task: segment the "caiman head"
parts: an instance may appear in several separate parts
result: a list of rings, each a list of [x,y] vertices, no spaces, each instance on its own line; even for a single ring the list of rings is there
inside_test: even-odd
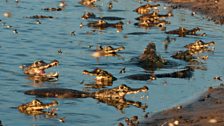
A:
[[[92,18],[96,18],[96,15],[93,13],[89,12],[85,12],[81,18],[84,19]]]
[[[112,46],[107,46],[103,47],[101,46],[96,50],[99,51],[103,51],[105,54],[110,53],[116,53],[117,52],[125,49],[125,47],[121,46],[117,48],[113,48]]]
[[[158,55],[156,53],[156,47],[155,43],[151,43],[153,42],[149,43],[145,49],[144,50],[143,54],[139,55],[141,56],[139,57],[141,66],[143,66],[145,68],[155,68],[159,67],[159,68],[164,66],[165,64],[166,66],[167,61]]]
[[[106,82],[111,82],[116,80],[118,78],[115,77],[110,73],[102,69],[98,68],[97,68],[92,71],[83,70],[83,74],[87,75],[96,76],[95,80],[97,81]]]
[[[30,76],[46,77],[47,78],[56,78],[60,75],[59,74],[58,72],[48,73],[45,72],[46,69],[59,65],[59,61],[58,60],[54,60],[49,63],[47,63],[42,60],[37,60],[39,61],[36,61],[29,66],[25,66],[25,65],[19,67],[22,68],[24,71],[24,73]]]
[[[148,91],[148,87],[146,86],[144,86],[140,88],[132,88],[124,84],[120,85],[120,86],[109,89],[106,89],[94,92],[93,95],[94,98],[99,99],[105,98],[118,99],[124,98],[126,94],[135,94],[140,92],[144,92]]]
[[[25,113],[31,115],[35,115],[44,113],[43,110],[45,109],[49,109],[47,108],[53,107],[58,105],[58,102],[56,101],[55,100],[50,103],[46,103],[46,104],[37,99],[33,100],[32,101],[25,104],[23,104],[17,107],[17,108],[20,112]]]
[[[101,46],[97,47],[95,52],[92,53],[92,56],[98,58],[96,57],[107,56],[118,56],[117,52],[125,49],[125,47],[123,46],[117,47],[119,48],[114,48],[111,46],[106,46],[102,47],[104,46]]]

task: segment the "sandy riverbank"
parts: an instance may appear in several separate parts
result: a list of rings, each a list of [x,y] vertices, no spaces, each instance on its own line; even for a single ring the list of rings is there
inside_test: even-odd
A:
[[[174,5],[176,9],[177,8],[186,8],[191,10],[197,14],[201,14],[205,16],[208,19],[213,21],[218,24],[224,24],[224,9],[223,4],[224,6],[224,1],[222,0],[158,0],[160,1],[169,3]]]
[[[201,96],[196,100],[192,102],[189,104],[181,106],[181,105],[158,113],[153,115],[145,120],[145,121],[141,123],[141,126],[192,126],[224,126],[224,86],[219,86],[221,87],[214,88],[210,88]]]

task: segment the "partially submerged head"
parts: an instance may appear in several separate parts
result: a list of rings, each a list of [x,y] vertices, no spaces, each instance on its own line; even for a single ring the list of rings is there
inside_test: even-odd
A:
[[[42,60],[37,60],[39,61],[36,61],[30,65],[28,66],[22,65],[24,66],[20,66],[20,68],[24,70],[24,73],[28,75],[33,77],[40,78],[40,79],[44,77],[45,79],[43,80],[46,80],[46,78],[56,78],[60,75],[59,74],[58,72],[54,72],[46,73],[45,70],[52,67],[59,65],[59,61],[58,60],[54,60],[49,63],[47,63]]]
[[[124,84],[121,84],[120,86],[112,88],[113,89],[107,89],[95,92],[94,94],[96,98],[116,98],[114,99],[120,98],[124,98],[126,94],[135,94],[140,92],[144,92],[148,91],[148,87],[146,86],[144,86],[140,88],[132,88]]]

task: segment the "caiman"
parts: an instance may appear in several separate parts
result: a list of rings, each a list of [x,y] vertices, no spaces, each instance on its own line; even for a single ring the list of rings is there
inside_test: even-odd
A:
[[[95,2],[98,0],[81,0],[79,3],[84,6],[89,7],[95,7]]]
[[[171,57],[189,62],[194,60],[198,58],[197,57],[193,55],[196,54],[204,52],[213,51],[213,49],[209,49],[209,46],[214,46],[215,44],[215,42],[211,41],[212,42],[207,42],[207,43],[201,40],[197,40],[193,43],[191,43],[184,46],[184,47],[188,49],[185,51],[179,51],[172,55]]]
[[[193,60],[198,59],[190,52],[192,51],[187,50],[185,51],[179,51],[172,55],[171,57],[177,59],[183,60],[187,62],[189,62]]]
[[[45,70],[52,67],[59,65],[59,61],[55,60],[54,60],[49,63],[47,63],[42,60],[37,60],[39,61],[36,61],[30,65],[26,66],[27,65],[21,65],[20,67],[24,72],[24,74],[27,74],[31,79],[35,80],[46,81],[56,79],[59,77],[59,73],[57,72],[46,73]]]
[[[170,12],[169,12],[166,14],[160,14],[157,12],[152,12],[154,13],[145,14],[140,16],[134,19],[141,21],[149,21],[147,20],[152,21],[156,19],[165,18],[173,16],[174,15]]]
[[[32,16],[26,17],[25,18],[38,19],[42,19],[47,18],[51,19],[55,17],[52,16],[40,15],[36,15]]]
[[[112,46],[99,46],[93,54],[92,52],[92,56],[94,57],[109,56],[116,56],[118,51],[124,50],[126,48],[123,46],[121,46],[117,48],[113,48]]]
[[[150,80],[154,80],[158,78],[179,78],[188,79],[192,77],[193,75],[194,68],[193,70],[192,68],[187,66],[185,69],[178,71],[170,73],[166,73],[156,74],[153,73],[153,74],[148,73],[144,74],[135,74],[124,77],[126,78],[134,80],[139,80],[143,81]]]
[[[141,92],[146,92],[148,91],[148,87],[144,86],[140,88],[131,88],[124,84],[121,84],[120,86],[109,89],[104,89],[94,92],[86,92],[77,90],[61,88],[53,88],[37,89],[25,91],[24,93],[28,95],[35,95],[39,97],[45,97],[64,98],[88,98],[88,97],[96,99],[101,102],[106,103],[115,107],[120,110],[131,105],[135,106],[144,110],[147,106],[141,104],[141,102],[137,102],[131,101],[125,99],[125,95],[130,94],[135,94]]]
[[[215,44],[215,42],[214,41],[208,42],[207,43],[201,40],[197,40],[193,43],[190,43],[190,44],[183,46],[189,50],[199,50],[197,51],[201,50],[206,49],[210,46],[214,46]]]
[[[151,9],[159,9],[157,8],[161,5],[159,4],[154,5],[148,4],[144,4],[146,5],[143,5],[135,9],[134,11],[138,13],[139,14],[145,14],[149,13]]]
[[[37,99],[33,100],[32,101],[18,106],[17,109],[22,113],[24,113],[30,115],[39,115],[44,114],[53,116],[57,114],[55,113],[52,111],[53,112],[44,111],[44,109],[47,109],[58,105],[58,102],[55,100],[50,103],[44,103]]]
[[[170,64],[167,60],[158,55],[156,51],[156,47],[155,43],[150,42],[144,50],[143,54],[140,55],[138,59],[139,60],[138,63],[141,67],[144,67],[142,68],[149,70],[147,69],[153,70],[157,68],[160,68],[165,67],[165,66]]]
[[[121,29],[122,31],[123,27],[123,23],[124,22],[120,21],[116,23],[109,23],[103,20],[100,20],[96,21],[90,22],[86,25],[89,27],[95,28],[98,29],[103,30],[110,27],[113,28]]]
[[[43,10],[48,11],[61,11],[65,9],[60,7],[58,8],[43,8]]]
[[[46,97],[63,98],[85,98],[90,97],[96,99],[100,99],[107,98],[116,99],[123,98],[128,94],[135,94],[140,92],[144,92],[148,91],[148,87],[144,86],[143,87],[134,89],[135,88],[130,88],[130,87],[124,84],[121,84],[120,86],[109,89],[104,89],[94,92],[86,92],[72,89],[60,88],[50,88],[36,89],[25,91],[24,93],[28,95],[35,95],[39,97]]]
[[[105,84],[110,83],[111,83],[116,80],[118,79],[115,77],[110,73],[102,69],[98,68],[97,68],[92,71],[83,70],[83,74],[87,75],[96,76],[95,81],[96,79],[96,84],[102,84],[107,83]]]
[[[176,34],[180,36],[178,37],[185,37],[187,35],[204,36],[206,36],[206,33],[198,34],[196,32],[200,31],[200,28],[198,27],[191,29],[189,29],[189,30],[183,27],[179,27],[179,29],[177,29],[165,32],[167,34]]]
[[[148,28],[155,27],[164,28],[161,30],[165,30],[166,23],[167,24],[168,24],[170,23],[164,20],[154,19],[156,20],[149,21],[151,20],[144,21],[140,21],[136,23],[134,23],[134,25],[142,28]]]
[[[81,18],[84,19],[92,19],[105,20],[124,20],[125,18],[118,17],[112,16],[107,16],[97,17],[94,13],[90,12],[85,12],[82,16]]]

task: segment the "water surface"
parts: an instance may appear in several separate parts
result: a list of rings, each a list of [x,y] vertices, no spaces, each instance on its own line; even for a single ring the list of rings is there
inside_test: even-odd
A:
[[[45,0],[22,0],[17,4],[13,1],[0,0],[0,19],[7,24],[14,27],[10,29],[5,28],[2,24],[0,28],[0,76],[1,80],[0,85],[1,90],[0,93],[1,98],[0,105],[0,118],[5,126],[19,125],[42,126],[70,125],[85,126],[112,125],[117,125],[119,121],[123,121],[127,117],[138,115],[141,119],[147,112],[154,113],[187,101],[193,99],[209,87],[218,85],[222,82],[213,79],[214,76],[223,76],[224,72],[223,65],[223,47],[224,34],[223,26],[217,25],[204,19],[199,15],[192,17],[190,11],[186,10],[173,10],[174,16],[168,19],[172,24],[166,26],[168,31],[182,26],[189,28],[199,27],[208,35],[205,37],[194,37],[190,36],[183,38],[172,35],[177,40],[170,43],[168,50],[164,49],[163,41],[167,36],[165,33],[157,28],[147,29],[138,28],[133,25],[138,14],[132,11],[140,5],[137,1],[132,1],[120,0],[114,3],[113,11],[108,11],[106,6],[108,1],[102,1],[97,2],[98,8],[87,8],[79,4],[77,0],[67,0],[67,5],[65,10],[57,12],[47,12],[41,9],[48,7],[57,7],[59,1]],[[77,99],[57,99],[59,103],[58,110],[58,117],[65,117],[65,123],[61,123],[55,118],[46,118],[43,116],[32,117],[21,113],[14,107],[32,100],[36,97],[24,95],[23,91],[35,88],[48,87],[59,87],[70,88],[80,90],[85,90],[84,85],[79,82],[90,83],[94,83],[93,77],[82,75],[82,70],[92,70],[97,67],[104,69],[111,73],[118,78],[111,87],[117,86],[121,84],[126,84],[131,87],[141,87],[145,85],[149,87],[149,92],[132,95],[125,97],[130,100],[139,101],[149,106],[144,112],[142,109],[130,106],[122,111],[118,110],[114,107],[97,101],[97,100],[89,98]],[[202,55],[208,55],[209,59],[203,64],[208,70],[195,70],[192,78],[188,79],[166,78],[160,78],[154,81],[144,81],[130,80],[123,77],[134,74],[144,74],[145,70],[137,66],[130,63],[131,58],[139,56],[150,41],[156,43],[158,53],[166,59],[175,60],[169,57],[178,50],[185,50],[183,46],[199,39],[206,41],[215,41],[216,44],[214,53],[205,53]],[[27,78],[19,68],[19,65],[24,64],[31,63],[36,60],[42,60],[49,62],[54,59],[59,60],[61,65],[48,71],[58,71],[60,74],[59,80],[54,82],[35,83]],[[101,31],[97,30],[90,35],[85,33],[94,30],[85,26],[82,28],[79,27],[80,23],[87,24],[88,21],[81,19],[82,14],[87,11],[93,12],[98,16],[116,16],[125,18],[123,31],[118,33],[116,29],[110,28]],[[90,55],[98,45],[110,45],[116,47],[121,46],[125,46],[125,50],[120,53],[121,57],[102,57],[97,60]],[[47,15],[56,17],[52,19],[40,19],[42,24],[34,24],[36,20],[23,17],[35,15]],[[156,70],[155,73],[164,73],[177,71],[185,67],[183,62],[183,65],[176,67]],[[9,11],[13,14],[11,18],[7,18],[2,15],[5,11]],[[145,32],[148,34],[136,35],[126,35],[133,32]],[[53,100],[52,98],[38,98],[44,102],[49,102]],[[126,66],[126,73],[119,75],[119,71]],[[165,13],[168,11],[163,9],[164,4],[161,3],[161,13]],[[13,33],[12,29],[17,29],[18,34]],[[75,36],[70,35],[71,31],[75,31]],[[62,54],[57,53],[61,48]]]

